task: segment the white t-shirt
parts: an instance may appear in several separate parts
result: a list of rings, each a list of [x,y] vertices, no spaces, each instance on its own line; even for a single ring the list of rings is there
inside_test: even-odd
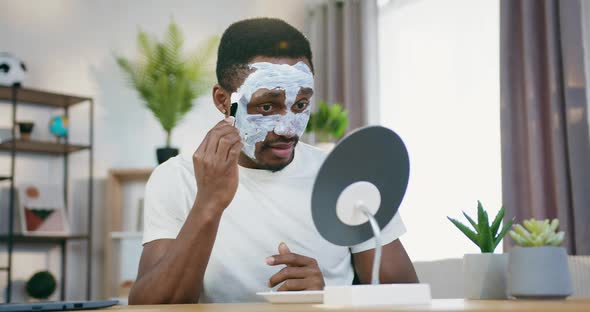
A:
[[[269,291],[267,284],[270,277],[281,269],[282,265],[272,267],[265,264],[265,258],[278,253],[278,245],[284,241],[292,252],[316,259],[323,274],[326,285],[351,285],[353,278],[353,270],[351,264],[351,253],[357,253],[374,248],[372,239],[350,248],[335,245],[325,240],[315,228],[311,213],[311,196],[314,179],[326,155],[322,151],[300,142],[296,147],[294,161],[283,170],[276,172],[239,167],[239,185],[234,199],[224,212],[221,219],[218,232],[205,274],[203,291],[199,298],[202,303],[252,302],[261,300],[255,292]],[[143,244],[159,239],[175,239],[193,205],[197,192],[192,160],[177,155],[155,169],[146,186]],[[392,242],[405,232],[405,226],[397,214],[383,230],[383,245]]]

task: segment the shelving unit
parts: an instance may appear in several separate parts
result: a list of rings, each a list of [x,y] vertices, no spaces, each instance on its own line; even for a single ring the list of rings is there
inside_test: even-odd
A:
[[[142,168],[134,169],[114,169],[109,171],[107,182],[107,203],[105,213],[107,222],[105,222],[105,259],[103,271],[104,273],[103,297],[108,298],[116,298],[122,302],[126,302],[126,298],[119,298],[119,294],[115,292],[118,286],[115,279],[119,275],[118,264],[114,259],[118,253],[117,246],[124,240],[136,240],[140,241],[143,233],[135,231],[130,231],[124,228],[122,214],[123,216],[123,188],[126,183],[131,182],[146,182],[149,178],[153,170],[152,168]]]
[[[7,102],[12,103],[12,139],[0,143],[0,152],[10,153],[11,162],[9,175],[0,175],[0,181],[9,181],[10,185],[9,200],[9,227],[7,235],[0,235],[0,243],[7,244],[8,262],[7,267],[1,267],[0,271],[7,271],[7,279],[6,302],[11,302],[12,290],[12,278],[13,254],[15,244],[52,244],[60,246],[61,256],[60,299],[65,301],[65,290],[67,267],[66,259],[67,251],[67,243],[71,241],[87,241],[86,286],[86,299],[90,300],[91,292],[91,273],[92,265],[91,254],[92,250],[93,188],[93,135],[94,103],[92,98],[63,94],[28,88],[0,86],[0,103]],[[69,174],[68,170],[69,162],[69,153],[88,150],[88,170],[89,175],[88,192],[88,226],[87,233],[55,236],[22,235],[14,233],[15,199],[15,171],[17,154],[36,154],[63,157],[63,181],[64,197],[66,205],[65,209],[68,210]],[[69,107],[86,102],[90,105],[89,114],[89,143],[85,145],[71,143],[66,135],[64,142],[54,142],[17,139],[16,132],[16,113],[19,105],[30,105],[51,108],[62,108],[65,116],[69,118]]]
[[[85,150],[90,148],[86,145],[64,144],[55,142],[39,141],[34,141],[30,140],[28,141],[22,140],[16,139],[18,140],[11,140],[0,143],[0,151],[11,151],[13,145],[16,145],[16,151],[19,152],[37,153],[42,154],[58,155],[65,154]]]
[[[88,235],[82,235],[60,236],[45,236],[23,235],[13,235],[12,238],[14,243],[61,243],[65,241],[84,240],[88,239]],[[8,241],[9,237],[8,235],[0,235],[0,242],[4,242]]]

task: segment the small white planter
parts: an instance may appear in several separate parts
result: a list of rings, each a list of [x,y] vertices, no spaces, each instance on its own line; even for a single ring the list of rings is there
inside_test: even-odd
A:
[[[324,151],[325,152],[331,152],[334,148],[336,144],[332,142],[318,142],[320,143],[316,143],[316,147]]]
[[[510,250],[508,273],[509,294],[517,298],[526,299],[563,299],[572,294],[573,290],[568,263],[568,259],[566,249],[561,247],[546,246],[542,247],[516,247]]]
[[[480,254],[464,254],[464,290],[465,298],[470,299],[507,299],[507,290],[506,275],[508,267],[508,254],[503,254],[484,253]]]

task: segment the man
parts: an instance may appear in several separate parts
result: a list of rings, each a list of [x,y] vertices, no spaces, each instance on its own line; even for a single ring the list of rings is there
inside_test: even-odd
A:
[[[213,99],[216,106],[227,117],[209,131],[190,161],[178,156],[157,167],[146,186],[144,246],[137,279],[129,298],[130,304],[194,303],[201,302],[247,302],[260,300],[254,293],[275,288],[280,291],[321,290],[326,285],[350,285],[354,275],[352,261],[361,283],[369,283],[374,252],[371,240],[350,248],[333,245],[322,238],[315,228],[312,220],[310,202],[314,179],[325,156],[322,152],[298,141],[309,118],[311,98],[313,94],[313,66],[309,42],[298,30],[278,19],[257,18],[238,22],[230,26],[222,36],[218,53],[217,73],[218,83],[213,89]],[[383,260],[380,277],[383,283],[417,282],[415,271],[398,237],[406,230],[397,215],[383,230]],[[233,103],[237,103],[235,118],[229,116]]]

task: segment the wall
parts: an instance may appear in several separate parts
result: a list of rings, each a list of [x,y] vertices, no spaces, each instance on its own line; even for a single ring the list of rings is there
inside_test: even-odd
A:
[[[400,210],[409,232],[402,239],[412,260],[429,260],[453,257],[462,257],[464,253],[478,252],[478,248],[474,245],[446,219],[447,215],[464,220],[461,211],[475,215],[478,198],[493,218],[501,205],[501,183],[499,69],[499,1],[481,0],[456,0],[440,1],[430,0],[408,1],[392,1],[381,9],[379,18],[380,36],[381,122],[399,133],[406,143],[410,155],[411,171],[408,189]]]
[[[94,276],[93,297],[99,298],[102,254],[104,179],[110,168],[155,166],[155,149],[164,144],[164,134],[150,112],[143,107],[135,92],[127,87],[114,61],[113,53],[132,57],[136,52],[135,38],[139,28],[161,36],[172,16],[186,35],[186,47],[193,47],[208,36],[221,33],[230,23],[244,18],[258,16],[273,16],[282,18],[302,30],[304,25],[304,2],[263,0],[243,1],[222,0],[212,1],[179,0],[159,1],[127,0],[86,1],[66,0],[43,1],[22,0],[2,0],[0,14],[0,50],[14,53],[25,61],[30,71],[25,86],[90,96],[96,100],[95,119],[95,221]],[[208,95],[196,100],[197,105],[173,134],[173,145],[180,147],[182,152],[191,153],[198,145],[208,129],[221,118]],[[61,180],[61,163],[58,159],[35,157],[20,157],[17,163],[18,182],[34,180],[51,183]],[[73,155],[71,162],[72,187],[77,195],[72,198],[74,204],[70,212],[71,220],[84,220],[85,188],[87,184],[87,153]],[[68,290],[68,299],[81,299],[84,295],[84,268],[83,264],[84,245],[70,244]],[[43,253],[34,257],[19,256],[15,269],[16,279],[26,279],[34,269],[48,266],[57,274],[59,266],[55,258],[56,250],[48,247],[33,249]],[[21,109],[18,119],[33,119],[36,123],[35,135],[39,138],[51,139],[46,128],[48,118],[60,111]],[[88,134],[86,121],[87,105],[72,108],[71,142],[87,142]],[[0,127],[9,126],[9,105],[0,105]],[[9,165],[8,158],[4,155],[0,157],[0,173],[8,173]],[[86,224],[74,221],[73,230],[83,231]],[[4,289],[4,276],[0,274],[0,289]]]
[[[590,90],[590,3],[587,1],[581,1],[582,13],[581,11],[582,25],[584,54],[585,66],[586,86],[586,90]],[[588,117],[589,125],[590,123],[590,92],[586,92],[587,98],[587,104],[589,105],[586,109]],[[590,138],[590,127],[589,129],[589,140]]]

